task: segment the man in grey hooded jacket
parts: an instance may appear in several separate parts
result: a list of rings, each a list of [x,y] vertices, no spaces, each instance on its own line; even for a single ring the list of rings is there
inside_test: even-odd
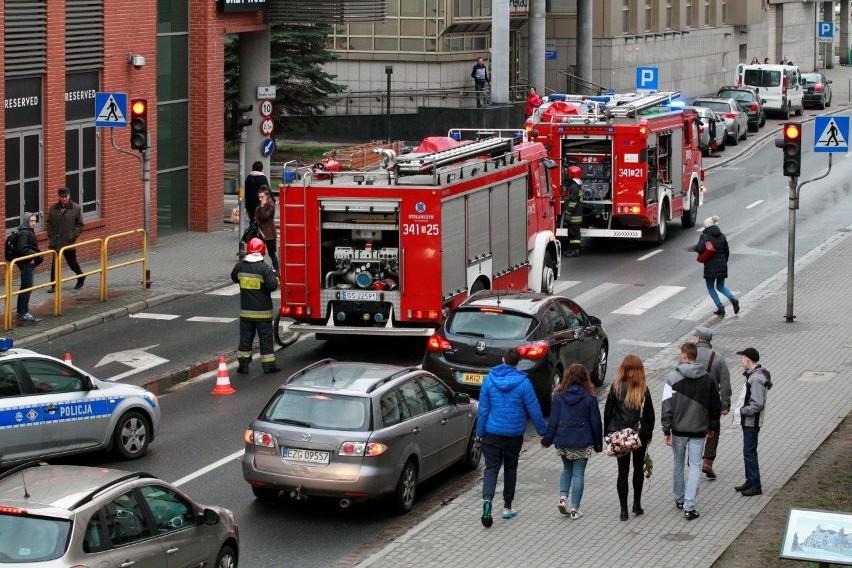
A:
[[[743,374],[745,378],[738,401],[735,406],[733,423],[742,425],[743,435],[743,453],[746,482],[734,488],[744,496],[754,496],[762,494],[757,448],[759,432],[764,420],[767,392],[772,387],[771,376],[768,370],[759,364],[759,352],[752,346],[736,353],[742,356],[741,361],[744,370]]]
[[[697,348],[696,363],[703,366],[708,373],[718,385],[721,402],[721,415],[728,415],[730,408],[731,391],[730,373],[725,358],[718,352],[713,349],[711,342],[713,335],[710,329],[706,327],[697,327],[693,332],[693,341]],[[717,476],[713,469],[713,463],[716,457],[720,433],[718,429],[713,435],[706,438],[705,442],[702,466],[702,471],[709,478],[714,480]]]
[[[680,364],[667,376],[663,392],[661,423],[666,442],[673,450],[673,492],[676,505],[684,510],[685,520],[692,520],[700,516],[695,508],[701,472],[701,462],[705,437],[713,436],[719,427],[721,405],[718,386],[703,366],[696,363],[697,349],[694,343],[684,343],[680,349]],[[683,471],[687,453],[689,466],[688,480],[685,487]]]

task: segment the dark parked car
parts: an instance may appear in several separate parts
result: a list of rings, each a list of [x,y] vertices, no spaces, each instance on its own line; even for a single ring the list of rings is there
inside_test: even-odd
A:
[[[396,508],[404,513],[413,507],[418,483],[455,464],[461,463],[470,470],[478,467],[482,453],[475,440],[478,403],[464,393],[456,393],[432,374],[420,369],[370,363],[346,362],[324,359],[295,373],[277,390],[245,433],[246,450],[242,462],[243,475],[257,498],[272,500],[283,490],[298,499],[313,496],[334,497],[344,509],[352,503],[390,496]]]
[[[748,129],[755,133],[759,128],[764,126],[766,121],[765,112],[763,108],[763,99],[760,97],[758,88],[749,86],[725,86],[720,88],[716,96],[724,98],[732,98],[736,100],[740,107],[748,115]]]
[[[519,368],[527,372],[545,411],[549,409],[552,390],[558,383],[564,371],[571,363],[580,362],[588,369],[595,385],[602,385],[606,375],[608,354],[608,339],[599,318],[589,315],[576,303],[565,297],[529,292],[512,292],[487,290],[474,294],[457,307],[427,342],[427,350],[423,360],[423,369],[432,372],[457,389],[477,397],[481,385],[490,368],[500,363],[506,349],[514,347],[520,351],[522,358]]]
[[[804,82],[804,102],[805,106],[812,105],[820,109],[824,109],[831,105],[832,99],[831,80],[827,79],[822,73],[803,73],[802,78]]]

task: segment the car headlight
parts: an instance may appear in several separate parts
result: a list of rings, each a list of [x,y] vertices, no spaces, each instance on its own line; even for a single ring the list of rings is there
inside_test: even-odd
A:
[[[158,401],[156,395],[155,395],[147,390],[143,395],[146,400],[148,400],[155,408],[158,404]]]

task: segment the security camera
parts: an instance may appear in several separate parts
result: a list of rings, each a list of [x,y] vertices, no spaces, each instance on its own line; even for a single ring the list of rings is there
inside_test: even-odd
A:
[[[128,54],[128,62],[133,65],[134,68],[138,70],[142,68],[145,64],[145,57],[140,54]]]

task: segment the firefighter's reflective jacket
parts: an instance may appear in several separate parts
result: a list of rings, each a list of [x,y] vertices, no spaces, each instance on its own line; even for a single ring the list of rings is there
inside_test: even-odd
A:
[[[271,293],[278,288],[278,280],[272,268],[263,261],[263,256],[257,253],[245,255],[245,258],[237,263],[232,271],[231,276],[232,281],[240,284],[240,298],[241,304],[240,317],[245,319],[262,320],[271,320],[273,316],[273,306]]]

